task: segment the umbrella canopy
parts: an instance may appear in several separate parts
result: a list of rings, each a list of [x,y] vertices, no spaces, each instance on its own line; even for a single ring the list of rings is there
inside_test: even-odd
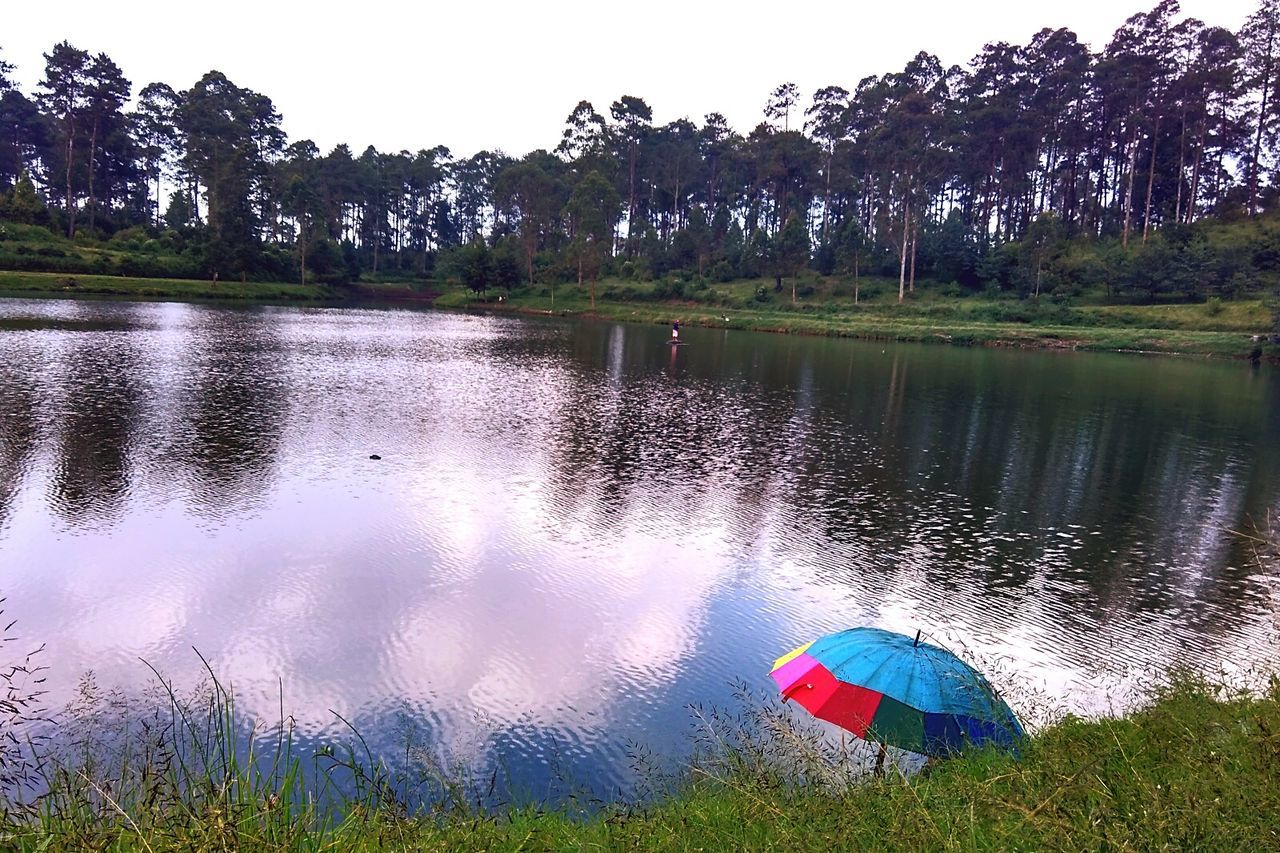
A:
[[[817,717],[838,725],[859,737],[931,756],[944,756],[970,745],[994,744],[1011,748],[1025,733],[1010,709],[980,674],[949,651],[894,632],[867,627],[850,629],[821,637],[776,660],[771,673],[785,699],[795,700]]]

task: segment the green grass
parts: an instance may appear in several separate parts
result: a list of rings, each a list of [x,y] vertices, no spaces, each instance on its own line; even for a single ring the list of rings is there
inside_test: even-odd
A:
[[[183,253],[172,235],[150,236],[144,228],[135,227],[118,233],[108,240],[97,239],[83,230],[73,240],[39,226],[0,221],[0,269],[71,274],[122,275],[147,277],[200,278],[199,265],[195,257]]]
[[[151,278],[116,276],[0,271],[0,295],[21,296],[56,296],[67,297],[90,296],[114,296],[151,299],[188,300],[238,300],[293,301],[326,300],[341,298],[341,294],[333,288],[318,284],[278,283]]]
[[[1280,838],[1280,684],[1274,680],[1262,695],[1243,695],[1184,678],[1160,689],[1146,707],[1123,718],[1089,721],[1067,717],[1027,741],[1020,757],[982,751],[938,764],[911,780],[895,774],[854,784],[829,774],[842,768],[812,760],[818,751],[790,731],[758,732],[743,741],[714,735],[715,748],[702,755],[673,791],[642,807],[608,807],[586,814],[577,808],[522,807],[482,813],[447,795],[425,813],[408,810],[385,772],[360,752],[327,752],[305,761],[297,755],[286,723],[258,756],[245,754],[246,725],[236,718],[232,696],[217,683],[203,707],[173,700],[171,716],[135,723],[135,748],[120,748],[106,761],[86,749],[45,764],[52,791],[29,811],[8,809],[0,843],[17,850],[447,849],[538,850],[587,849],[971,850],[1042,849],[1277,849]],[[328,784],[335,768],[347,774],[342,794]],[[784,720],[802,712],[779,708],[774,719]],[[88,714],[79,724],[101,724],[101,719]]]
[[[860,279],[856,305],[851,280],[810,276],[798,280],[799,299],[791,303],[789,282],[781,293],[774,293],[771,280],[744,280],[706,285],[681,284],[676,294],[670,283],[641,283],[606,280],[597,284],[597,303],[592,307],[588,287],[566,286],[517,289],[499,304],[500,290],[479,297],[458,286],[434,281],[399,282],[386,277],[343,290],[317,284],[269,283],[6,271],[0,271],[0,295],[78,297],[114,296],[145,299],[299,301],[336,299],[353,295],[374,300],[430,301],[441,308],[476,308],[588,316],[618,321],[666,324],[678,318],[683,324],[797,334],[838,336],[887,341],[932,342],[969,345],[1189,354],[1236,358],[1261,357],[1280,360],[1280,347],[1252,340],[1273,330],[1272,310],[1262,299],[1245,299],[1214,304],[1108,305],[1101,294],[1089,294],[1066,305],[1026,300],[947,295],[942,288],[924,284],[901,306],[896,301],[896,280],[869,278]]]
[[[691,325],[896,341],[915,341],[972,345],[1192,354],[1246,359],[1255,354],[1272,359],[1280,358],[1279,347],[1252,340],[1272,330],[1272,311],[1261,299],[1241,300],[1219,304],[1109,305],[1096,293],[1067,306],[1044,301],[947,296],[937,288],[921,288],[902,306],[896,302],[896,282],[870,279],[864,281],[858,304],[854,304],[850,281],[810,278],[802,283],[813,292],[791,304],[789,286],[774,294],[771,281],[752,280],[716,284],[672,297],[655,285],[605,281],[597,285],[597,302],[592,309],[588,288],[558,286],[552,299],[550,288],[518,288],[502,303],[496,302],[500,292],[491,291],[480,298],[456,286],[443,288],[434,305],[449,308],[479,307],[529,312],[595,316],[611,320]],[[765,302],[755,295],[764,287]]]

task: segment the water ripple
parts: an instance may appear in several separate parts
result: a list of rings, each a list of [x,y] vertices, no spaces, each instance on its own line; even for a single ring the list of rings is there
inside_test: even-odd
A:
[[[204,676],[194,645],[237,690],[244,711],[274,722],[282,704],[309,739],[343,736],[339,713],[388,751],[413,731],[436,761],[509,774],[511,787],[558,796],[579,785],[604,795],[630,789],[632,743],[678,758],[687,750],[688,705],[730,702],[736,679],[766,690],[772,658],[819,633],[860,623],[927,632],[992,667],[1001,683],[1030,682],[1086,713],[1122,700],[1136,673],[1173,664],[1232,665],[1259,655],[1272,636],[1277,592],[1228,530],[1276,508],[1280,385],[1272,373],[1245,374],[1235,366],[908,347],[692,330],[679,350],[664,345],[662,329],[405,311],[209,307],[161,304],[0,301],[0,317],[23,318],[22,330],[0,331],[0,551],[12,613],[49,646],[54,700],[67,700],[84,670],[127,688],[146,679],[139,656],[189,686]]]

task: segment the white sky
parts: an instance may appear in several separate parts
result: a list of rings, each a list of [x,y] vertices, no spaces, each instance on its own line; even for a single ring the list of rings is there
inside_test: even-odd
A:
[[[0,57],[18,66],[17,80],[29,94],[43,72],[43,53],[59,40],[112,57],[137,89],[156,80],[184,89],[213,67],[237,84],[270,96],[281,113],[290,139],[311,138],[325,151],[344,141],[358,154],[368,143],[386,151],[447,145],[457,157],[494,147],[515,155],[557,144],[566,116],[580,99],[590,100],[602,115],[620,94],[635,94],[650,103],[657,123],[719,111],[741,132],[759,123],[767,95],[779,82],[795,81],[806,98],[819,87],[836,83],[850,89],[864,76],[898,70],[921,49],[937,54],[946,65],[966,63],[988,41],[1026,42],[1039,28],[1067,26],[1098,50],[1127,16],[1155,5],[1156,0],[1078,0],[1072,3],[849,2],[710,2],[663,0],[635,2],[398,3],[376,0],[347,3],[222,0],[216,3],[66,0],[46,6],[11,0],[0,27]],[[1183,0],[1183,13],[1235,31],[1257,4],[1257,0]]]

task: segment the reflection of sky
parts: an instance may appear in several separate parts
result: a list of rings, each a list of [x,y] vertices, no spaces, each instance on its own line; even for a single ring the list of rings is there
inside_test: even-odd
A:
[[[679,752],[690,702],[726,702],[734,678],[762,687],[772,658],[819,633],[859,623],[927,632],[1029,685],[1080,711],[1106,707],[1134,671],[1183,662],[1242,667],[1266,651],[1272,592],[1223,530],[1275,506],[1275,379],[1233,366],[887,346],[690,330],[678,353],[663,344],[664,329],[393,312],[275,309],[235,310],[164,304],[0,303],[0,313],[101,322],[102,327],[0,333],[0,511],[0,554],[10,606],[28,638],[47,643],[54,701],[66,701],[79,674],[92,668],[102,683],[134,685],[146,677],[141,656],[181,684],[199,679],[195,646],[237,687],[243,711],[271,720],[283,702],[309,735],[340,732],[332,709],[386,744],[398,715],[423,723],[440,749],[504,763],[534,781],[558,758],[601,791],[625,782],[627,741]]]

